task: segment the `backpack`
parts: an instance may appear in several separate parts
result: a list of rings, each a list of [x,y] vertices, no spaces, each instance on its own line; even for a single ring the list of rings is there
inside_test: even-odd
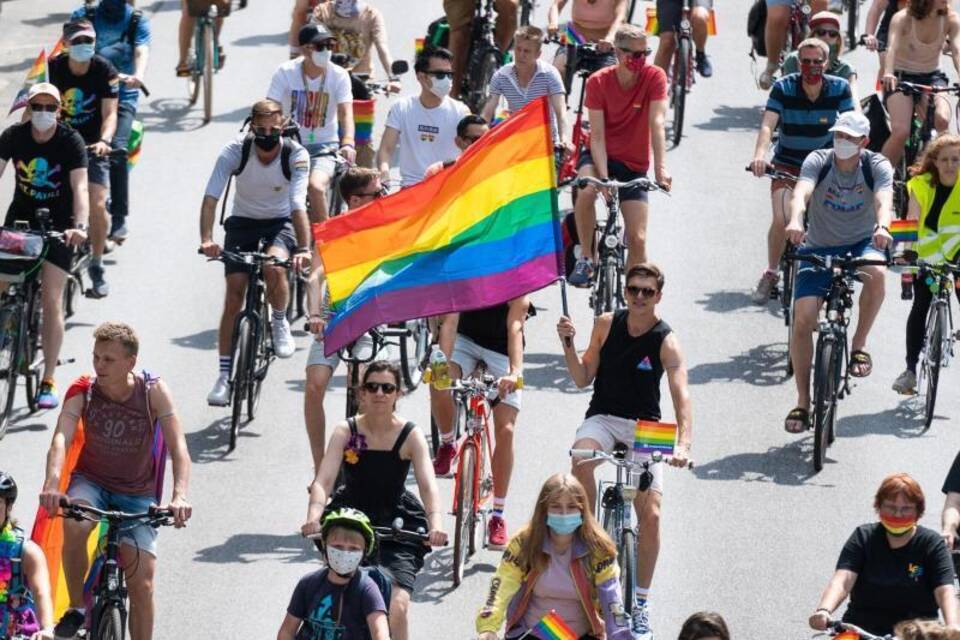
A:
[[[9,569],[9,579],[6,583],[0,582],[0,596],[5,597],[0,604],[0,634],[5,634],[12,629],[12,634],[29,636],[41,629],[35,610],[32,596],[23,579],[22,567],[23,549],[25,539],[22,529],[12,526],[0,535],[0,576],[7,572],[2,569]]]
[[[450,30],[446,15],[435,20],[428,25],[427,33],[424,42],[424,48],[432,47],[433,48],[449,48],[449,34]]]
[[[299,129],[295,124],[284,127],[281,133],[281,141],[282,145],[280,154],[281,160],[281,168],[285,179],[289,182],[292,176],[292,171],[290,161],[294,148],[293,139],[300,140]],[[232,172],[225,191],[221,207],[220,225],[224,223],[227,202],[233,178],[239,176],[244,170],[249,160],[254,140],[254,135],[251,130],[243,139],[241,149],[241,159],[237,168]],[[248,117],[241,130],[252,121],[252,117]]]
[[[862,112],[867,118],[870,123],[870,131],[867,149],[879,153],[890,135],[889,115],[886,110],[882,99],[875,93],[868,96],[861,99],[861,108]]]
[[[125,34],[125,38],[130,45],[131,49],[135,49],[136,45],[135,43],[137,31],[140,23],[143,17],[143,12],[136,8],[132,13]],[[87,4],[85,10],[87,19],[93,23],[96,11],[94,6]]]
[[[866,153],[861,153],[859,162],[861,171],[867,188],[871,193],[874,189],[874,179],[872,165]],[[833,154],[828,155],[828,161],[824,164],[819,173],[815,187],[821,183],[826,177],[833,165]]]
[[[752,46],[751,56],[755,54],[763,57],[767,56],[765,41],[765,28],[767,16],[767,11],[766,0],[755,0],[748,13],[747,28],[747,35],[751,38]]]

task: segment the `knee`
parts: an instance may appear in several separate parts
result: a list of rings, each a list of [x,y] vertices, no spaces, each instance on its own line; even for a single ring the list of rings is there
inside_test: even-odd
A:
[[[672,54],[676,47],[676,40],[674,32],[667,32],[660,35],[659,50],[665,54]]]
[[[128,580],[127,584],[131,601],[137,604],[143,605],[152,602],[154,591],[154,581],[152,576],[145,577],[139,577],[134,580]]]
[[[322,404],[328,384],[328,380],[318,372],[314,372],[314,369],[318,369],[321,367],[313,366],[307,369],[305,392],[308,402],[317,402]]]
[[[660,504],[648,504],[644,507],[637,508],[643,514],[640,521],[641,539],[648,536],[655,536],[659,530],[660,524]]]
[[[275,265],[265,266],[264,273],[267,281],[275,285],[282,285],[282,283],[286,282],[286,270],[282,267],[281,267]]]
[[[808,336],[812,334],[816,323],[816,313],[811,314],[809,313],[798,312],[795,306],[794,315],[794,335],[798,337]]]
[[[646,229],[634,229],[628,234],[627,241],[631,248],[639,248],[641,249],[645,247],[646,239]]]

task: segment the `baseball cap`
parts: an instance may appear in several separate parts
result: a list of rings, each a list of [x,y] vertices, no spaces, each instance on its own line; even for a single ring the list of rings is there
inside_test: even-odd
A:
[[[298,41],[300,46],[311,44],[317,44],[336,38],[323,24],[307,24],[300,29],[298,36]]]
[[[822,24],[829,23],[833,25],[839,31],[841,27],[840,18],[837,14],[830,11],[822,11],[813,15],[809,20],[809,27],[812,29]]]
[[[63,31],[63,36],[66,41],[71,42],[76,38],[84,36],[96,39],[96,32],[93,25],[89,20],[81,18],[64,24]]]
[[[57,100],[58,103],[61,102],[61,98],[60,93],[56,86],[50,83],[44,82],[39,82],[30,87],[28,94],[28,101],[39,95],[47,95],[52,97]]]
[[[838,131],[856,137],[868,137],[870,133],[870,122],[868,118],[861,113],[854,111],[850,111],[840,115],[833,126],[829,131]]]

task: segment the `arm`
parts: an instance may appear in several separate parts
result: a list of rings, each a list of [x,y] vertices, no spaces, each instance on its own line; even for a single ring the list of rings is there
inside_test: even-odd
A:
[[[600,607],[600,614],[604,621],[606,632],[606,637],[612,640],[631,640],[635,636],[631,633],[629,619],[623,614],[623,604],[619,579],[619,568],[615,558],[602,558],[598,563],[591,557],[592,570]]]
[[[341,132],[340,145],[341,153],[352,165],[356,159],[355,138],[355,127],[351,100],[346,102],[342,102],[337,105],[337,114]]]
[[[309,10],[309,0],[295,0],[292,12],[291,25],[289,33],[288,42],[290,49],[290,58],[300,56],[299,40],[298,38],[300,29],[306,24],[307,14]]]
[[[415,428],[410,434],[404,446],[409,448],[410,457],[413,463],[415,476],[422,501],[426,510],[429,524],[430,546],[443,546],[447,540],[447,535],[443,529],[443,525],[440,499],[429,449],[422,431]]]
[[[216,216],[216,210],[218,199],[212,196],[205,195],[203,199],[201,207],[200,228],[201,245],[213,245],[213,228]]]
[[[448,359],[452,356],[458,328],[459,318],[459,313],[453,313],[440,316],[440,323],[438,335],[438,345],[440,349]]]
[[[81,392],[65,401],[59,416],[56,427],[47,456],[46,473],[40,497],[41,505],[51,517],[55,516],[59,508],[60,488],[61,473],[66,454],[72,442],[78,422],[83,412],[85,398]]]
[[[605,141],[605,127],[604,114],[602,110],[593,109],[589,109],[590,135],[590,146],[591,154],[597,174],[598,178],[605,180],[608,178],[607,155]]]
[[[508,374],[500,379],[499,386],[499,393],[501,398],[516,390],[522,378],[523,369],[524,339],[523,329],[531,301],[526,295],[509,301],[506,321],[507,343],[509,366]]]
[[[296,634],[300,627],[302,620],[286,612],[285,617],[277,634],[277,640],[295,640]]]
[[[951,57],[955,70],[960,74],[960,41],[958,41],[958,32],[960,32],[960,17],[952,10],[949,14],[947,40]]]
[[[493,118],[495,115],[496,107],[501,96],[498,94],[491,92],[491,93],[487,101],[482,108],[481,117],[489,123],[491,123]]]
[[[87,174],[87,168],[84,167],[71,170],[69,175],[73,196],[73,219],[74,225],[87,225],[89,218],[89,198]]]
[[[688,386],[688,376],[685,363],[676,334],[671,333],[665,338],[661,348],[660,357],[667,374],[668,382],[678,427],[678,440],[675,452],[673,456],[673,463],[677,466],[684,466],[689,458],[689,454],[692,443],[692,409]]]
[[[500,630],[504,622],[508,605],[520,587],[523,577],[523,571],[517,563],[521,548],[521,541],[515,536],[510,542],[500,561],[495,574],[491,579],[486,600],[479,610],[476,620],[476,630],[482,637],[496,637],[496,633]],[[487,636],[483,634],[492,634],[492,636]]]
[[[857,78],[855,73],[850,75],[848,82],[850,87],[851,97],[853,101],[855,111],[862,112],[862,108],[860,103]]]
[[[868,11],[865,26],[865,34],[872,36],[877,32],[880,19],[888,4],[888,0],[874,0],[871,5]]]
[[[313,251],[310,273],[307,280],[307,312],[311,332],[315,333],[318,337],[322,336],[324,325],[322,314],[323,292],[322,287],[325,277],[321,258],[315,244]]]
[[[809,618],[809,623],[812,628],[819,630],[825,630],[827,622],[832,614],[848,596],[856,581],[858,574],[846,569],[837,569],[830,580],[817,605],[817,611]]]
[[[948,492],[946,496],[941,518],[941,528],[942,534],[948,549],[952,550],[955,544],[958,527],[960,524],[960,493],[954,492]]]
[[[216,217],[216,210],[219,199],[228,185],[234,171],[238,169],[241,161],[242,151],[242,144],[238,142],[231,142],[221,150],[205,189],[205,194],[201,205],[200,230],[201,250],[209,257],[216,257],[220,252],[220,247],[213,242],[213,228]]]
[[[0,178],[2,178],[5,168],[7,164],[7,160],[0,159]]]
[[[377,165],[380,171],[381,176],[381,180],[384,185],[388,184],[390,180],[390,161],[394,153],[399,140],[400,130],[387,126],[384,130],[378,150],[377,155]]]
[[[54,625],[54,609],[51,596],[49,574],[45,557],[42,551],[34,542],[28,540],[24,542],[23,553],[23,568],[27,583],[30,587],[42,631],[48,631],[52,638]]]
[[[376,50],[380,61],[388,78],[393,78],[392,68],[391,70],[393,60],[389,50],[387,34],[383,16],[379,10],[375,10],[375,18],[371,34],[372,43]]]
[[[946,584],[938,587],[934,590],[934,595],[943,616],[945,625],[949,627],[953,627],[960,623],[960,615],[958,615],[958,604],[956,591],[953,584]]]
[[[893,75],[896,59],[896,54],[898,49],[901,25],[906,12],[898,11],[893,17],[889,26],[887,42],[887,50],[881,76],[891,76],[895,84],[895,79]],[[888,89],[893,88],[888,85]]]
[[[118,112],[118,99],[113,98],[102,100],[101,110],[102,116],[102,122],[100,134],[101,141],[109,144],[112,140],[116,131]]]
[[[149,60],[149,45],[140,45],[135,48],[134,55],[134,77],[136,81],[136,86],[142,86]]]
[[[551,107],[555,115],[557,124],[557,133],[562,145],[569,146],[570,142],[567,136],[566,111],[565,97],[563,93],[551,95],[549,99]]]
[[[650,105],[649,122],[654,161],[654,169],[657,182],[669,190],[671,179],[666,168],[666,150],[665,119],[667,104],[667,100],[653,100]]]
[[[616,32],[624,20],[626,15],[627,0],[618,0],[614,10],[614,19],[604,40],[608,41],[611,45],[614,41]]]
[[[766,166],[766,161],[765,157],[772,140],[772,134],[779,121],[779,113],[768,109],[764,113],[756,141],[751,167],[755,176],[763,177]]]
[[[372,640],[390,640],[390,633],[386,614],[382,611],[376,611],[369,614],[366,618]]]
[[[559,15],[566,5],[568,0],[554,0],[549,9],[548,8],[547,29],[550,34],[553,35],[559,30]]]
[[[344,450],[348,442],[350,431],[348,426],[345,422],[337,425],[331,437],[325,454],[314,479],[309,488],[310,495],[306,520],[301,530],[304,535],[319,533],[320,529],[320,518],[326,505],[327,500],[339,472]]]
[[[153,413],[159,420],[165,442],[171,456],[173,475],[173,486],[171,499],[167,506],[174,511],[175,527],[182,528],[192,515],[192,508],[187,499],[191,467],[191,461],[182,426],[174,408],[171,395],[165,382],[160,380],[150,390],[149,404]]]
[[[787,237],[791,244],[798,245],[802,243],[805,236],[803,221],[803,214],[806,208],[807,204],[815,189],[815,184],[808,180],[798,179],[796,183],[790,199],[788,202],[788,223],[785,229],[787,233]]]
[[[592,383],[597,373],[600,356],[600,350],[610,328],[612,316],[608,315],[602,315],[595,320],[588,347],[581,357],[577,352],[572,339],[575,333],[572,322],[563,316],[558,324],[558,332],[562,338],[571,337],[571,341],[562,340],[565,360],[568,369],[574,382],[578,388],[583,388]]]

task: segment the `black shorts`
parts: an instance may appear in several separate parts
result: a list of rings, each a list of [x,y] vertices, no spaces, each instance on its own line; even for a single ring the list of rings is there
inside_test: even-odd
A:
[[[55,266],[66,272],[70,271],[75,250],[59,239],[52,239],[47,242],[45,260]],[[17,210],[11,205],[4,222],[4,226],[13,228],[16,221],[27,221],[31,230],[40,231],[33,212],[25,213]],[[54,218],[51,222],[52,230],[63,231],[73,227],[71,219],[60,219]]]
[[[615,159],[608,157],[607,164],[607,172],[609,177],[615,180],[624,182],[632,180],[636,178],[646,176],[646,172],[637,172],[630,169],[623,163]],[[622,188],[618,189],[619,197],[621,202],[635,201],[648,202],[648,192],[638,186],[627,188]],[[589,150],[585,149],[581,154],[578,160],[577,166],[578,170],[587,165],[595,165]]]
[[[682,17],[683,9],[686,0],[656,0],[656,11],[659,33],[676,32],[679,28]],[[711,0],[691,0],[691,3],[694,8],[702,8],[709,9],[711,6]]]
[[[916,73],[901,71],[895,71],[894,75],[900,81],[929,86],[937,86],[944,87],[949,85],[949,78],[939,69],[929,73]]]
[[[224,247],[227,251],[244,252],[251,252],[259,250],[261,241],[263,242],[263,251],[275,246],[282,248],[286,251],[288,257],[293,255],[297,246],[295,235],[291,220],[287,218],[262,220],[233,216],[229,216],[224,223],[225,234]],[[244,266],[231,261],[224,262],[226,274],[245,272]]]

